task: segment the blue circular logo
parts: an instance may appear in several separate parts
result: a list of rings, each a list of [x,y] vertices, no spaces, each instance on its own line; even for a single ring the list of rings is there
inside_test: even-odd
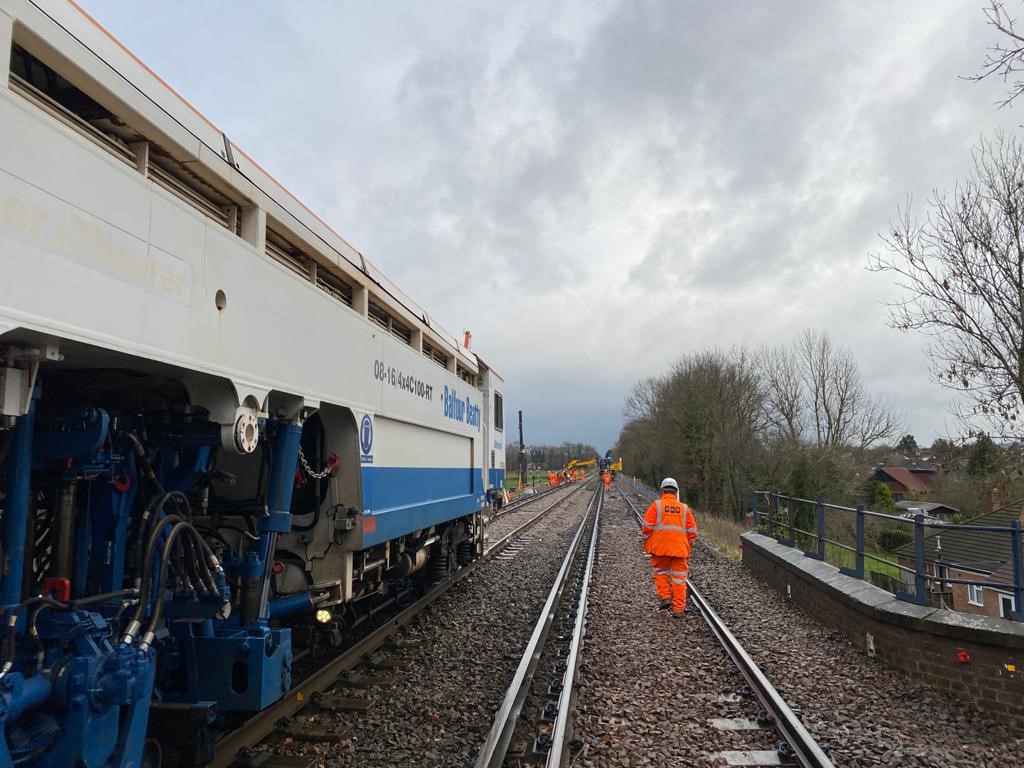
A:
[[[368,414],[362,417],[360,428],[360,444],[362,455],[369,455],[371,451],[373,440],[373,426],[372,421]]]

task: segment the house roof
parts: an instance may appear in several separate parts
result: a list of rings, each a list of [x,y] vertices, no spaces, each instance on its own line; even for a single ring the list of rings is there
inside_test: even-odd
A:
[[[905,511],[915,510],[927,515],[933,514],[936,511],[946,510],[951,513],[959,513],[959,509],[940,502],[925,502],[919,501],[903,500],[895,504],[896,510]]]
[[[907,468],[889,466],[879,468],[878,472],[901,484],[909,490],[924,492],[931,491],[935,475],[932,469],[913,471]]]
[[[990,577],[992,581],[1009,585],[1013,584],[1013,565],[1012,560],[1008,560],[994,572]],[[1009,587],[1002,591],[1009,591]]]
[[[931,564],[940,560],[942,564],[991,575],[1011,559],[1011,540],[1009,532],[998,532],[963,530],[954,526],[944,527],[940,525],[926,528],[924,544],[925,561]],[[1020,519],[1021,510],[1018,505],[977,516],[964,524],[971,525],[1009,527],[1014,520]],[[914,543],[910,542],[893,550],[898,557],[914,559]]]

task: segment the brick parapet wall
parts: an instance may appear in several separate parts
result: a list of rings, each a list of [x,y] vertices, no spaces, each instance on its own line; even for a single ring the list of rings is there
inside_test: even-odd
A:
[[[811,558],[764,535],[749,532],[742,535],[743,563],[757,576],[774,587],[822,623],[845,632],[860,649],[867,651],[869,635],[873,642],[875,656],[921,682],[947,691],[969,704],[1018,729],[1024,730],[1024,624],[1000,619],[926,607],[898,600],[891,594],[861,580],[844,575],[831,565]],[[957,660],[960,649],[970,654],[967,664]]]

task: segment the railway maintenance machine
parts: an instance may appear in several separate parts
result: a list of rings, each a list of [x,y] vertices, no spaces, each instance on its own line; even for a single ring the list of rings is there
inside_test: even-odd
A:
[[[504,482],[503,378],[440,325],[76,5],[62,0],[0,0],[0,695],[0,766],[116,768],[200,765],[209,761],[220,735],[287,695],[296,674],[483,552],[483,511]]]

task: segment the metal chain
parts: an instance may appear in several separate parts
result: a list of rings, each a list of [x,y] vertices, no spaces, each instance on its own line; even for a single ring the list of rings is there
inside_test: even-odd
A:
[[[319,472],[314,472],[307,461],[300,446],[298,454],[300,462],[306,474],[312,478],[317,480],[324,479],[334,471],[334,468],[328,467]]]

